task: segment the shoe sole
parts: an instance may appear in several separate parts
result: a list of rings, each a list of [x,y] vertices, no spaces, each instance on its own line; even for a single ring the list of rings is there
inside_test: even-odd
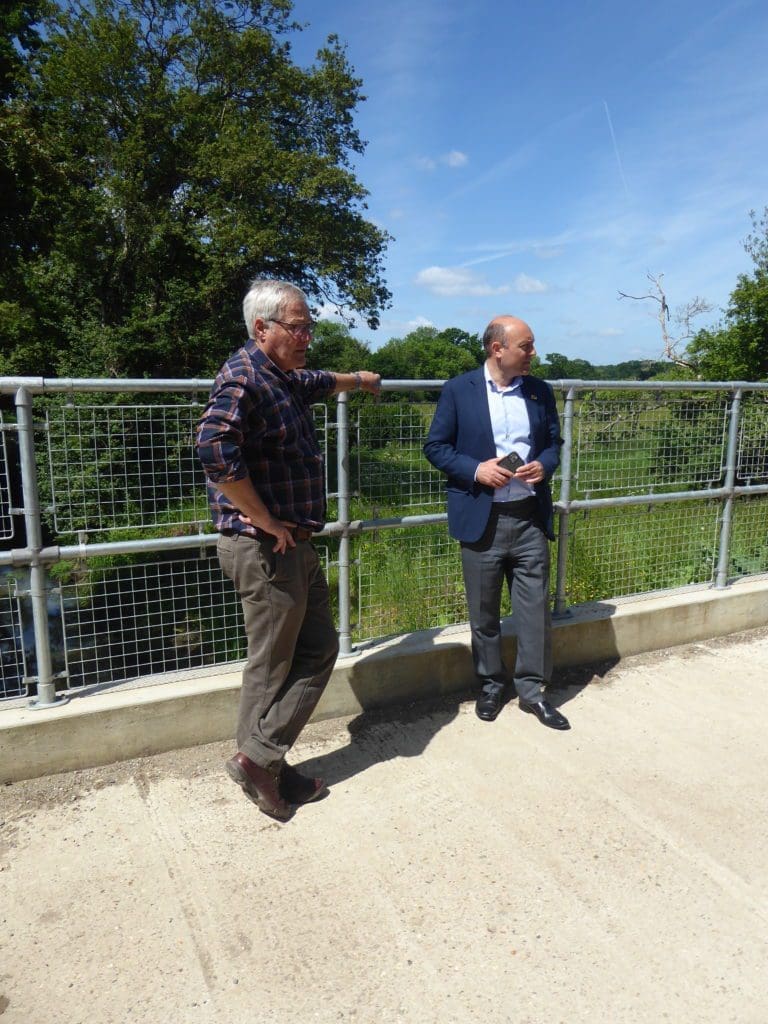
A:
[[[225,765],[226,770],[231,779],[242,789],[248,799],[258,806],[260,811],[273,819],[284,822],[290,818],[292,813],[290,807],[287,814],[282,813],[264,798],[242,767],[235,761],[228,761]]]
[[[499,712],[497,712],[491,715],[480,714],[480,713],[476,711],[476,715],[481,721],[490,722],[495,721],[498,716]]]

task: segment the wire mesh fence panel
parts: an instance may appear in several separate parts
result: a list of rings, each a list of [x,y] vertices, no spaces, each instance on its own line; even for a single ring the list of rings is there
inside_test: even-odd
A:
[[[715,501],[697,501],[688,503],[672,502],[656,505],[624,507],[574,512],[570,515],[567,578],[567,596],[571,604],[650,592],[712,582],[717,560],[721,506]]]
[[[13,506],[11,484],[11,470],[9,460],[8,446],[6,440],[6,426],[3,420],[2,412],[0,412],[0,539],[11,539],[14,535],[14,525],[11,510]]]
[[[686,501],[570,512],[566,574],[567,604],[641,594],[713,581],[718,559],[722,506],[697,492],[722,485],[733,388],[700,391],[603,389],[593,382],[574,404],[571,498],[614,498],[689,491]],[[131,405],[85,393],[35,398],[38,483],[46,524],[59,535],[102,533],[101,540],[152,540],[211,528],[204,478],[194,450],[194,434],[203,404],[169,390],[160,397],[137,396]],[[131,679],[144,675],[232,662],[245,656],[245,642],[239,601],[212,552],[197,557],[173,555],[109,556],[49,566],[58,590],[47,610],[53,673],[57,678],[66,663],[72,687]],[[357,641],[467,621],[459,548],[442,523],[364,532],[350,541],[357,571],[351,573],[352,634]],[[434,411],[434,390],[377,402],[358,395],[349,400],[349,465],[352,521],[445,512],[445,477],[427,463],[422,448]],[[9,561],[0,589],[0,697],[23,695],[36,670],[29,587],[15,584],[29,570]],[[733,578],[768,572],[768,496],[738,496],[734,500],[728,571]],[[744,487],[768,484],[768,393],[744,388],[739,428],[736,484]],[[329,521],[338,518],[339,468],[335,402],[313,406],[314,429],[325,458]],[[16,469],[15,438],[0,422],[0,541],[11,547]],[[315,541],[329,579],[334,615],[339,612],[338,538]],[[500,614],[510,610],[506,596]]]
[[[768,572],[768,496],[741,497],[734,504],[730,554],[729,577],[739,578]]]
[[[462,578],[459,545],[449,537],[444,523],[416,528],[373,531],[355,539],[353,547],[358,564],[357,595],[353,594],[352,607],[357,607],[357,620],[353,625],[353,637],[358,640],[385,636],[464,621],[467,617]]]
[[[326,493],[330,494],[336,486],[335,452],[329,453],[329,443],[332,436],[332,425],[330,419],[330,410],[328,404],[319,403],[312,406],[313,423],[317,442],[324,457],[325,467],[325,477]],[[332,459],[328,458],[332,453]]]
[[[0,698],[8,698],[26,696],[28,692],[26,681],[27,671],[24,647],[24,631],[16,578],[7,575],[0,583]]]
[[[222,573],[215,550],[197,558],[160,558],[156,561],[135,561],[123,555],[106,564],[100,559],[88,564],[71,564],[59,582],[61,610],[70,688],[135,679],[145,675],[226,664],[246,658],[246,644],[240,600],[230,580]],[[329,553],[325,545],[318,545],[318,555],[328,571]]]
[[[207,523],[209,516],[203,474],[194,450],[194,435],[202,407],[194,403],[172,405],[76,405],[60,404],[46,411],[49,465],[47,504],[53,515],[54,528],[58,534]]]
[[[359,409],[355,437],[356,450],[352,453],[356,466],[357,481],[353,515],[357,518],[379,518],[390,515],[409,515],[424,514],[443,510],[445,498],[443,474],[433,468],[426,459],[422,449],[434,411],[434,402],[398,402],[364,405]]]
[[[214,552],[201,557],[135,563],[123,557],[112,559],[110,564],[75,564],[60,584],[61,602],[70,686],[79,687],[97,683],[122,681],[148,674],[175,671],[236,661],[246,656],[240,603],[230,581],[223,575]]]
[[[577,404],[575,416],[572,497],[619,496],[720,486],[723,478],[727,435],[729,400],[727,395],[716,393],[679,397],[668,392],[644,393],[599,392],[585,394]]]
[[[761,393],[746,398],[742,404],[740,421],[737,472],[738,482],[742,484],[763,484],[768,482],[768,399]]]

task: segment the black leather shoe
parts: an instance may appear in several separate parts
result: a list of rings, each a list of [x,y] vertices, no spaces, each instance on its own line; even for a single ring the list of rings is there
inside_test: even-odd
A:
[[[521,699],[519,705],[522,711],[534,714],[543,725],[558,730],[566,730],[570,729],[570,723],[564,716],[547,701],[543,699],[537,702],[530,703],[526,702]]]
[[[502,704],[503,691],[500,690],[496,691],[482,691],[476,701],[476,713],[479,718],[484,721],[494,721],[500,712]]]

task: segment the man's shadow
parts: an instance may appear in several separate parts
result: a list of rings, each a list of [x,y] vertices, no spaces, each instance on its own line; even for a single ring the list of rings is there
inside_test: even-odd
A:
[[[394,706],[365,710],[348,723],[349,741],[346,746],[308,759],[299,766],[303,774],[323,777],[329,785],[341,783],[377,764],[401,757],[418,757],[423,753],[436,734],[456,718],[463,700],[467,699],[467,694],[456,693],[446,697],[420,700],[405,706]]]
[[[546,700],[554,707],[559,708],[571,701],[583,690],[588,686],[600,683],[620,661],[621,657],[617,655],[597,662],[583,665],[558,667],[554,669],[551,681],[546,688],[544,695]]]
[[[348,723],[349,742],[346,746],[306,759],[300,766],[302,773],[322,777],[331,785],[346,781],[376,764],[400,757],[418,757],[423,753],[436,734],[456,718],[464,704],[474,704],[479,691],[469,649],[449,648],[448,657],[454,674],[450,692],[415,700],[403,700],[402,689],[399,685],[401,703],[393,703],[398,698],[390,694],[378,695],[393,700],[384,706],[368,707]],[[621,659],[617,656],[587,665],[558,667],[554,670],[552,680],[546,689],[545,698],[557,708],[574,699],[584,688],[603,679]],[[438,647],[433,642],[442,630],[425,631],[433,647],[423,655],[433,663],[432,673],[440,679],[441,686],[445,685],[445,662],[440,668]],[[370,692],[357,687],[353,678],[352,687],[363,706],[370,698]],[[510,680],[505,695],[504,703],[517,702],[514,686]],[[397,647],[388,650],[390,656],[397,654]]]
[[[400,757],[417,757],[423,753],[435,735],[455,719],[464,700],[472,699],[471,682],[473,675],[471,656],[462,643],[452,644],[445,628],[432,628],[418,633],[364,643],[348,672],[348,684],[363,711],[348,723],[349,742],[346,746],[308,759],[301,764],[301,773],[324,777],[330,785],[342,782],[376,764]],[[436,642],[441,635],[446,642]]]

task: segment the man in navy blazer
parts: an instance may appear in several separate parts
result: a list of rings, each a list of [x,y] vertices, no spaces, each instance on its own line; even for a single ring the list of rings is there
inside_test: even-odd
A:
[[[486,359],[482,367],[448,381],[442,391],[424,448],[427,459],[447,475],[447,501],[449,534],[460,542],[463,572],[471,630],[474,667],[482,687],[476,703],[477,716],[492,722],[501,710],[507,677],[501,651],[500,606],[503,583],[509,585],[517,639],[517,656],[513,676],[520,707],[553,729],[569,729],[568,720],[544,698],[543,688],[551,677],[551,621],[549,591],[549,540],[554,540],[552,499],[549,482],[559,463],[562,440],[555,400],[549,384],[528,375],[535,350],[533,332],[525,322],[509,315],[492,319],[483,336]]]

